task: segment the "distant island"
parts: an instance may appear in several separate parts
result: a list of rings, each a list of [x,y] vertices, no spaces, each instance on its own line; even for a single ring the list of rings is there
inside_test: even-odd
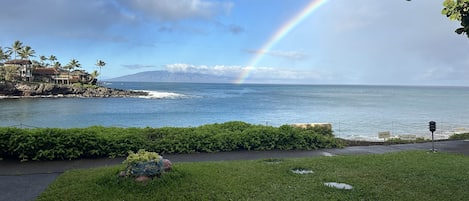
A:
[[[130,91],[110,88],[99,86],[97,79],[100,73],[96,70],[91,73],[89,73],[82,69],[79,61],[75,59],[71,59],[67,65],[63,66],[54,55],[39,57],[41,61],[31,60],[30,58],[35,56],[35,51],[29,46],[25,46],[19,41],[15,41],[11,47],[3,48],[0,45],[0,96],[13,98],[18,97],[123,97],[148,96],[147,92]],[[101,70],[107,64],[103,61],[99,59],[95,65]]]
[[[107,81],[116,82],[169,82],[190,83],[233,83],[236,79],[236,77],[220,76],[206,74],[196,73],[175,72],[165,71],[144,71],[146,72],[141,72],[133,74],[110,79]]]

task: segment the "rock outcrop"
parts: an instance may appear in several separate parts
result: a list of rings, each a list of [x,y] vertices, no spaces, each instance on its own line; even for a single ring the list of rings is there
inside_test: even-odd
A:
[[[105,87],[97,86],[88,86],[66,85],[59,85],[47,83],[22,83],[0,82],[0,96],[13,97],[104,97],[128,97],[147,96],[148,92],[133,91],[117,89],[113,89]]]

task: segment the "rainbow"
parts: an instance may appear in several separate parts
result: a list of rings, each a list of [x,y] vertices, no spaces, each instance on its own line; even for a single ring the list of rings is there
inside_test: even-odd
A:
[[[255,52],[255,56],[251,59],[249,63],[242,71],[239,77],[235,81],[236,84],[242,84],[246,79],[258,63],[263,57],[264,55],[270,51],[272,47],[288,34],[293,29],[310,15],[322,5],[328,1],[326,0],[312,0],[304,9],[280,27],[269,39],[262,47],[260,50]]]

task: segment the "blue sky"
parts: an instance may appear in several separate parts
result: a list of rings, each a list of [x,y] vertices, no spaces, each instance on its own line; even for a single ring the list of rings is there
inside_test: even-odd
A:
[[[63,65],[76,58],[86,70],[91,71],[95,69],[96,60],[101,59],[107,63],[102,72],[104,79],[145,71],[166,70],[177,72],[195,72],[236,77],[248,67],[250,61],[271,36],[285,23],[309,4],[309,0],[84,0],[2,0],[0,11],[0,46],[6,47],[19,40],[33,48],[37,56],[54,54]],[[278,83],[403,85],[458,85],[469,86],[469,39],[454,33],[457,23],[440,14],[443,0],[414,0],[409,2],[404,0],[328,0],[291,31],[262,56],[261,60],[254,66],[246,82]]]

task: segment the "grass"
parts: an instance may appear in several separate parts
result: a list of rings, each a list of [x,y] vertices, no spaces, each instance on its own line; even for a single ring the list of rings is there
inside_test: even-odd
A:
[[[429,153],[421,151],[413,151],[375,155],[367,155],[303,158],[293,159],[272,159],[248,161],[209,162],[189,163],[175,163],[172,172],[167,173],[160,179],[156,179],[146,183],[138,183],[130,179],[119,178],[117,174],[124,166],[117,166],[86,170],[79,170],[69,171],[61,175],[38,199],[39,201],[48,200],[427,200],[466,200],[469,196],[469,182],[469,157],[461,155],[441,153]],[[324,186],[324,182],[338,182],[353,185],[353,190],[341,190]],[[292,173],[291,169],[305,169],[314,171],[314,173],[300,175]]]

